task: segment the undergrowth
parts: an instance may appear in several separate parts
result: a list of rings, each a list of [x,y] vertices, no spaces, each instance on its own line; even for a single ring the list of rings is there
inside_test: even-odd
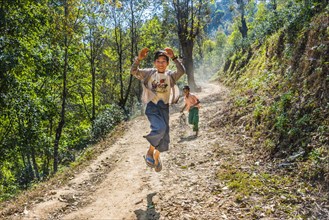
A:
[[[232,88],[233,92],[229,108],[220,119],[236,127],[244,127],[243,133],[251,137],[254,143],[249,146],[261,146],[260,153],[273,159],[278,158],[287,163],[296,164],[299,169],[295,172],[307,181],[318,182],[329,191],[329,74],[329,58],[328,54],[329,48],[328,41],[329,11],[328,6],[323,13],[316,14],[309,24],[299,25],[299,30],[295,28],[293,34],[285,26],[267,38],[262,45],[256,44],[238,52],[228,59],[223,69],[219,74],[221,79]],[[217,126],[224,123],[218,122]]]

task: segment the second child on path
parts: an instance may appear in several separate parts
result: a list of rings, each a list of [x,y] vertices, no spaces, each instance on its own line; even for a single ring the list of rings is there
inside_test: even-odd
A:
[[[184,98],[185,104],[181,111],[182,112],[186,109],[189,113],[188,118],[188,122],[193,125],[193,131],[195,132],[195,136],[198,136],[199,126],[198,128],[199,118],[199,112],[200,104],[199,106],[200,101],[199,100],[194,94],[190,93],[190,87],[188,86],[184,86],[183,90],[184,94]]]
[[[167,48],[157,51],[154,56],[154,68],[139,69],[140,62],[145,59],[149,51],[149,48],[143,48],[139,53],[138,57],[135,60],[131,68],[131,74],[142,82],[143,92],[142,98],[144,103],[146,104],[146,109],[145,113],[150,123],[151,131],[148,135],[144,136],[150,144],[150,146],[145,156],[145,158],[147,165],[153,168],[155,168],[156,173],[162,170],[162,164],[160,160],[160,152],[164,152],[169,150],[169,144],[170,140],[169,133],[169,102],[171,90],[175,85],[176,81],[185,73],[185,69],[181,62],[177,58],[171,48]],[[175,64],[177,70],[173,71],[171,70],[167,70],[169,63],[169,57]]]

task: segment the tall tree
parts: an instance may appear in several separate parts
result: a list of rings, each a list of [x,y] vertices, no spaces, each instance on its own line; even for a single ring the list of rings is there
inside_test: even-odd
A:
[[[124,15],[122,8],[113,8],[113,15],[112,19],[114,27],[113,28],[113,41],[114,45],[113,49],[116,54],[116,60],[118,72],[119,90],[119,101],[118,103],[120,107],[124,110],[125,110],[125,106],[127,100],[124,94],[125,93],[124,84],[124,64],[125,56],[124,51],[127,49],[125,48],[127,44],[125,40],[125,32],[127,31],[127,27],[125,27],[123,13]],[[130,88],[130,85],[128,85],[128,88]]]
[[[208,1],[200,0],[172,0],[171,2],[173,7],[176,19],[177,31],[178,36],[180,43],[183,57],[183,61],[186,71],[188,78],[188,83],[192,90],[199,90],[195,82],[194,73],[193,50],[196,39],[200,34],[203,28],[205,20],[204,19],[208,12]]]
[[[89,62],[90,66],[90,74],[92,79],[91,84],[92,108],[90,117],[89,113],[88,108],[89,107],[85,106],[86,111],[91,121],[94,121],[96,114],[96,72],[98,67],[97,65],[101,57],[103,47],[105,38],[104,37],[105,34],[106,36],[107,30],[105,27],[107,21],[106,17],[109,12],[107,9],[110,5],[100,1],[87,0],[83,2],[84,10],[86,18],[86,27],[85,44],[87,47],[85,50],[85,54]]]
[[[120,6],[113,7],[111,21],[113,28],[113,36],[111,40],[116,59],[116,67],[118,74],[118,84],[120,85],[119,90],[118,105],[124,110],[127,115],[129,114],[129,110],[127,108],[127,103],[129,98],[130,98],[133,79],[132,75],[127,71],[131,65],[135,56],[137,55],[140,38],[139,36],[140,34],[139,30],[145,20],[146,20],[145,11],[149,6],[151,1],[147,0],[135,1],[137,0],[127,0],[122,2]]]
[[[243,38],[247,38],[248,34],[248,29],[246,20],[245,15],[245,10],[246,4],[245,0],[236,0],[236,2],[238,6],[238,10],[240,14],[241,27],[240,25],[239,28],[241,34]]]
[[[67,106],[68,91],[67,84],[67,78],[69,71],[69,58],[70,48],[75,36],[75,31],[77,30],[80,13],[77,8],[77,4],[75,0],[63,0],[59,3],[63,9],[64,15],[60,16],[59,23],[59,28],[62,32],[61,31],[62,42],[60,45],[63,50],[63,65],[61,70],[62,74],[62,88],[61,103],[60,118],[56,130],[54,144],[54,154],[53,171],[56,173],[58,169],[59,157],[59,145],[65,123],[66,114]]]

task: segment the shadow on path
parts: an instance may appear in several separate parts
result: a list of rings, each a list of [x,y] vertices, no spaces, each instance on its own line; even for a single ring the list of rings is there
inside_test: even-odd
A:
[[[180,143],[186,141],[191,141],[197,139],[197,136],[193,135],[186,137],[181,137],[179,141],[177,142]]]
[[[153,203],[152,199],[156,194],[157,193],[152,193],[147,195],[147,205],[146,210],[143,210],[139,209],[134,211],[135,214],[138,220],[159,220],[160,218],[160,213],[156,212],[154,203]]]

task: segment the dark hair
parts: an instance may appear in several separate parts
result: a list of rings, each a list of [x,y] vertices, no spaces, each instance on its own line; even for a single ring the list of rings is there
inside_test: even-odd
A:
[[[154,61],[155,61],[161,56],[167,57],[166,58],[167,62],[169,62],[169,57],[167,56],[165,51],[163,50],[159,50],[155,52]]]
[[[190,90],[190,87],[187,85],[186,85],[183,87],[183,91],[185,89]]]

